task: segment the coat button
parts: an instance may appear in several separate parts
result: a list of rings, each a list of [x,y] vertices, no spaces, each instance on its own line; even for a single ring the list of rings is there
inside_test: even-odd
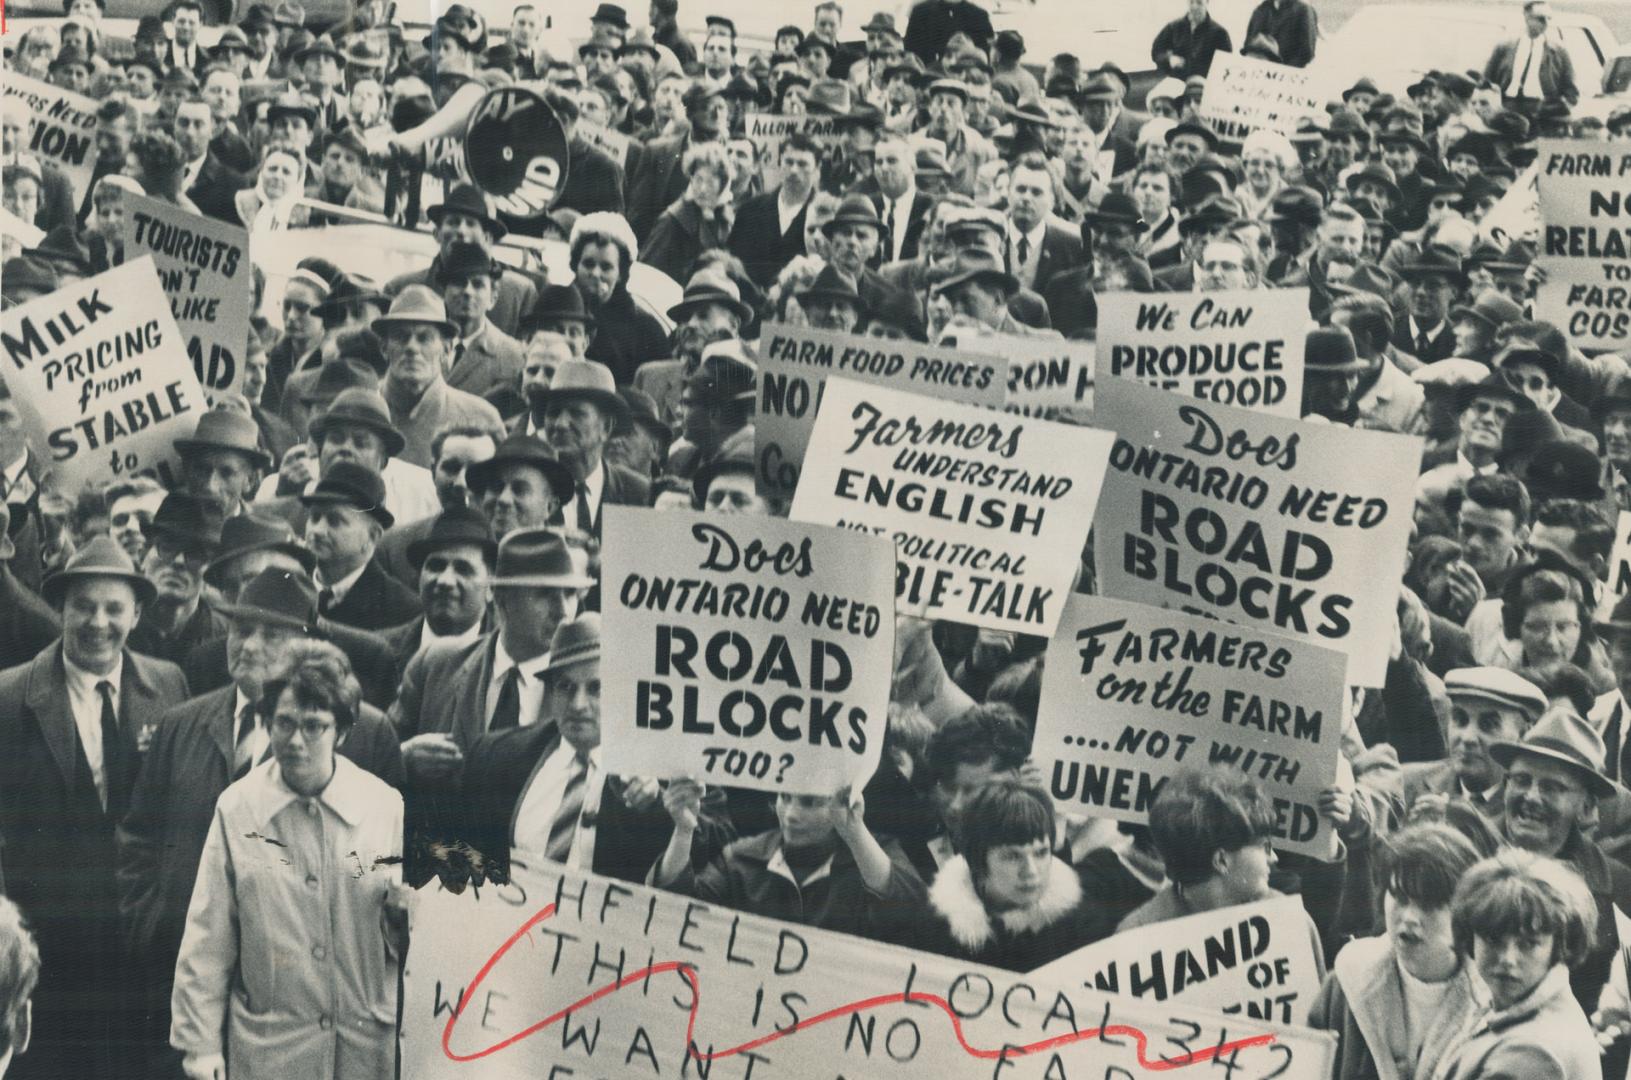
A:
[[[313,957],[318,960],[325,960],[327,953],[325,946],[319,944],[313,947],[312,952]]]
[[[323,1014],[320,1018],[319,1022],[320,1026],[323,1030],[328,1030],[332,1028],[333,1024],[333,1020],[331,1016],[327,1014]]]

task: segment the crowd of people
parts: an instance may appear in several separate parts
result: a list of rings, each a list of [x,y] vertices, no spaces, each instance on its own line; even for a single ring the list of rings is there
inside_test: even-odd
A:
[[[244,379],[175,443],[177,482],[126,476],[67,490],[30,434],[28,409],[0,385],[0,1073],[53,1078],[391,1077],[396,1065],[399,962],[411,946],[414,889],[505,881],[511,849],[746,911],[1026,973],[1110,935],[1289,892],[1300,897],[1325,980],[1308,1022],[1338,1035],[1336,1078],[1618,1078],[1631,1045],[1631,995],[1615,912],[1631,903],[1631,598],[1609,572],[1618,511],[1631,508],[1631,353],[1588,349],[1535,313],[1537,220],[1498,239],[1482,226],[1548,136],[1631,140],[1631,108],[1580,118],[1568,50],[1539,0],[1480,71],[1433,71],[1396,96],[1361,78],[1296,132],[1224,137],[1202,114],[1208,70],[1235,42],[1196,0],[1151,42],[1159,80],[1135,107],[1127,73],[1068,53],[1038,64],[972,0],[921,0],[904,28],[879,12],[850,41],[836,0],[754,52],[722,16],[696,41],[677,28],[677,0],[653,0],[646,26],[606,2],[567,53],[546,51],[540,7],[520,4],[506,33],[455,2],[420,41],[376,1],[314,28],[298,0],[256,5],[206,49],[199,0],[173,0],[126,44],[103,34],[101,0],[66,0],[66,21],[16,33],[11,70],[96,98],[94,174],[83,191],[27,146],[31,115],[19,96],[4,100],[4,208],[44,238],[7,241],[1,286],[8,310],[122,264],[124,199],[140,193],[246,229],[252,256],[319,228],[370,219],[434,233],[430,262],[387,280],[311,255],[273,289],[258,265]],[[1423,438],[1415,521],[1384,686],[1349,691],[1338,780],[1318,806],[1340,840],[1330,859],[1275,853],[1273,808],[1262,787],[1231,766],[1194,767],[1166,782],[1141,825],[1058,810],[1032,757],[1046,639],[900,617],[884,760],[863,789],[797,795],[607,774],[600,765],[599,544],[607,505],[786,516],[755,480],[756,342],[765,323],[938,343],[964,333],[1094,339],[1101,293],[1307,288],[1304,418]],[[489,89],[515,84],[539,94],[565,131],[565,178],[548,213],[515,217],[467,178],[437,171]],[[1306,0],[1262,0],[1239,52],[1293,67],[1317,66],[1318,18]],[[511,235],[563,242],[572,276],[552,281],[505,243]],[[630,290],[636,262],[684,287],[666,313]],[[755,113],[826,118],[772,140],[747,136]]]

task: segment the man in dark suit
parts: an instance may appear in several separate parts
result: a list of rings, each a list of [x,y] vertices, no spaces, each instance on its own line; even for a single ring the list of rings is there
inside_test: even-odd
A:
[[[1054,205],[1053,178],[1043,154],[1032,152],[1022,156],[1011,165],[1009,172],[1006,253],[1009,270],[1023,286],[1044,294],[1054,278],[1084,263],[1083,242],[1077,231],[1051,217]]]
[[[970,0],[921,0],[911,10],[904,39],[905,49],[919,58],[926,67],[934,66],[953,35],[960,33],[968,35],[978,49],[988,48],[995,33],[986,10]]]
[[[890,133],[880,138],[874,149],[874,164],[872,174],[854,186],[849,193],[866,195],[876,207],[883,225],[878,260],[883,264],[914,258],[918,252],[927,215],[935,199],[916,187],[916,153],[908,140],[899,134]]]
[[[497,545],[484,516],[477,510],[459,503],[435,518],[428,534],[408,546],[406,554],[417,582],[424,615],[383,634],[401,670],[416,653],[432,644],[473,641],[488,631],[490,591],[486,584],[495,564]]]
[[[902,295],[901,290],[885,281],[871,265],[880,247],[884,226],[873,202],[864,195],[853,194],[845,197],[833,217],[822,226],[829,241],[829,263],[857,283],[857,289],[867,309],[873,311],[892,309],[910,300]]]
[[[449,424],[435,434],[432,441],[432,474],[440,508],[438,513],[395,524],[383,537],[376,553],[389,575],[414,590],[418,590],[418,572],[408,556],[408,546],[427,537],[439,516],[452,508],[465,506],[471,501],[465,474],[469,466],[492,458],[502,437],[501,432],[479,425]]]
[[[568,139],[568,163],[567,178],[557,195],[554,207],[574,210],[581,214],[596,212],[623,213],[626,205],[624,168],[607,153],[572,131],[579,115],[576,102],[563,94],[550,93],[545,95],[565,126]],[[516,231],[528,231],[523,226]],[[541,224],[542,217],[534,220]]]
[[[1088,79],[1076,96],[1076,105],[1095,144],[1094,157],[1107,152],[1113,154],[1113,163],[1109,171],[1112,176],[1119,175],[1134,166],[1137,157],[1134,137],[1126,134],[1125,111],[1122,104],[1126,89],[1113,74],[1101,69]],[[1109,181],[1103,170],[1099,171],[1100,178]]]
[[[818,179],[821,150],[814,141],[801,133],[795,133],[782,140],[778,158],[783,180],[776,190],[748,197],[738,209],[728,242],[731,253],[741,259],[752,281],[762,289],[768,288],[790,261],[805,254],[805,213]]]
[[[662,802],[663,785],[653,780],[606,775],[599,765],[600,725],[600,615],[585,612],[560,624],[553,636],[546,665],[542,668],[543,698],[539,723],[485,734],[472,745],[464,765],[462,781],[466,808],[461,837],[481,854],[483,863],[507,874],[508,854],[512,847],[586,871],[641,883],[667,846],[674,825]],[[722,791],[715,788],[704,797],[692,858],[698,870],[734,837]]]
[[[146,1063],[154,1075],[171,1075],[180,1058],[168,1047],[170,993],[194,881],[219,795],[271,751],[262,698],[267,686],[287,673],[299,653],[338,649],[317,639],[315,589],[306,574],[268,567],[247,584],[236,602],[222,611],[228,622],[229,684],[169,709],[161,718],[135,784],[129,812],[117,832],[121,924],[141,982],[143,1029],[148,1037]],[[366,703],[338,751],[364,769],[399,788],[403,778],[399,744],[384,714]]]
[[[9,535],[9,506],[0,500],[0,611],[6,612],[6,618],[0,620],[0,670],[16,666],[33,658],[60,635],[60,621],[54,611],[33,591],[22,585],[10,569],[10,562],[16,553],[16,547]]]
[[[628,404],[617,393],[611,370],[595,362],[573,360],[558,365],[543,401],[545,413],[544,435],[560,461],[572,475],[575,490],[559,509],[560,523],[599,538],[605,504],[649,506],[649,482],[631,470],[604,460],[604,447],[614,431],[629,420]]]
[[[187,159],[183,169],[183,185],[189,199],[206,215],[236,225],[240,224],[235,203],[236,194],[249,185],[247,178],[224,163],[211,147],[219,125],[208,104],[200,99],[192,99],[179,104],[172,124],[176,141]]]
[[[491,214],[484,194],[472,184],[461,184],[452,189],[441,204],[430,208],[427,214],[434,224],[440,251],[427,268],[399,275],[386,284],[385,293],[393,298],[409,285],[417,284],[435,287],[440,280],[441,266],[452,244],[461,240],[474,240],[488,250],[507,234],[507,227]],[[494,304],[489,314],[491,321],[507,334],[515,335],[523,317],[532,307],[537,297],[537,287],[516,271],[505,269],[499,281]]]
[[[200,0],[180,0],[172,9],[170,21],[172,36],[160,55],[160,62],[168,70],[180,67],[197,77],[209,63],[208,52],[197,38],[203,22]]]
[[[155,591],[112,537],[100,536],[84,546],[44,586],[45,599],[62,610],[63,637],[27,663],[0,674],[0,826],[8,896],[28,912],[40,949],[42,974],[33,1002],[34,1037],[28,1053],[12,1063],[12,1077],[100,1079],[123,1076],[134,1045],[132,1002],[118,920],[118,894],[114,877],[115,825],[124,815],[139,766],[139,753],[163,711],[188,697],[185,680],[176,666],[127,651],[126,638]]]
[[[1408,317],[1396,320],[1392,343],[1395,347],[1413,355],[1424,364],[1455,357],[1456,341],[1449,313],[1455,306],[1467,279],[1458,258],[1429,249],[1399,270],[1409,292]]]
[[[405,845],[405,878],[417,887],[444,865],[457,838],[462,802],[459,778],[468,749],[487,731],[529,727],[540,722],[541,676],[556,625],[576,614],[581,596],[595,582],[555,530],[528,527],[508,534],[500,545],[492,585],[497,628],[469,643],[434,644],[416,654],[407,666],[390,718],[401,739],[406,772],[405,811],[409,836]]]
[[[702,142],[728,137],[729,107],[720,86],[701,79],[693,81],[682,100],[690,129],[676,135],[653,139],[648,143],[638,173],[630,178],[626,214],[639,240],[644,243],[661,214],[684,193],[688,182],[682,167],[684,155],[693,141]]]
[[[214,635],[214,619],[204,595],[203,569],[214,554],[224,522],[215,505],[183,491],[167,495],[143,530],[148,543],[140,568],[156,588],[154,599],[145,605],[140,620],[131,633],[128,644],[134,652],[182,664],[194,646]]]
[[[511,386],[519,380],[525,352],[520,342],[494,325],[490,317],[504,268],[478,243],[455,242],[448,250],[442,266],[441,293],[449,319],[457,327],[459,336],[453,347],[453,361],[445,377],[447,385],[481,397],[498,388]]]
[[[329,467],[314,489],[299,496],[308,513],[304,540],[316,557],[320,613],[331,620],[366,630],[381,630],[403,624],[419,614],[418,600],[410,590],[387,575],[374,554],[381,536],[395,521],[384,505],[386,488],[379,474],[365,465],[339,460]]]
[[[1171,76],[1180,80],[1207,75],[1215,52],[1231,52],[1233,47],[1229,32],[1209,14],[1207,0],[1188,0],[1186,14],[1165,25],[1152,42],[1151,55],[1156,67]]]

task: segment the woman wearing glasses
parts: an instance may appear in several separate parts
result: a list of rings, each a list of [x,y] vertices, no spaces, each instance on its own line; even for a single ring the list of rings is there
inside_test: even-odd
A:
[[[260,709],[267,745],[260,764],[221,795],[200,865],[176,972],[171,1043],[184,1054],[186,1075],[197,1080],[388,1078],[393,1075],[398,960],[406,941],[400,866],[403,807],[399,793],[337,754],[360,710],[360,688],[342,652],[324,642],[299,642],[286,676],[267,685]]]

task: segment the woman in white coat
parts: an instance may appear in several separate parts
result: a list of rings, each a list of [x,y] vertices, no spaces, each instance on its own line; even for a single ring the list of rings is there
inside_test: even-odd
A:
[[[388,1080],[393,1075],[398,959],[405,943],[400,861],[404,806],[398,792],[335,753],[360,711],[361,690],[343,653],[324,642],[300,642],[286,677],[268,685],[260,706],[259,729],[249,735],[258,765],[221,795],[191,901],[173,991],[171,1043],[184,1054],[186,1075],[194,1080]]]

